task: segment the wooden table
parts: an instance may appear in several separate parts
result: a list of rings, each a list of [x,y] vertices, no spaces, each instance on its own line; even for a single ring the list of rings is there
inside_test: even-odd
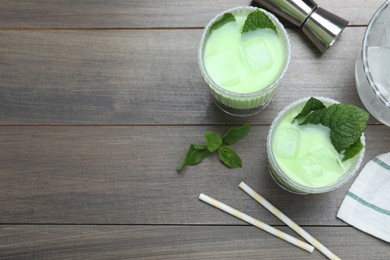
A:
[[[354,66],[364,31],[370,18],[383,0],[317,0],[319,5],[349,20],[350,24],[335,45],[322,57],[300,30],[286,23],[292,46],[291,62],[281,88],[272,104],[262,113],[254,117],[242,119],[226,115],[216,107],[210,97],[197,65],[197,50],[203,26],[216,14],[228,8],[252,3],[244,0],[184,1],[174,0],[152,1],[53,0],[33,1],[24,0],[10,1],[0,0],[0,259],[326,259],[317,251],[310,254],[198,201],[200,191],[221,200],[295,236],[293,232],[238,188],[239,181],[245,181],[343,259],[390,259],[390,245],[358,230],[335,218],[336,213],[351,183],[325,195],[300,196],[287,193],[274,183],[267,170],[265,152],[266,134],[272,119],[287,104],[306,96],[323,96],[362,106],[355,87]],[[197,166],[188,168],[178,175],[175,169],[190,144],[203,142],[204,131],[225,132],[232,124],[253,123],[253,129],[246,138],[234,146],[243,159],[243,169],[227,170],[214,155]],[[372,118],[366,131],[367,147],[365,162],[377,155],[390,150],[390,129]]]

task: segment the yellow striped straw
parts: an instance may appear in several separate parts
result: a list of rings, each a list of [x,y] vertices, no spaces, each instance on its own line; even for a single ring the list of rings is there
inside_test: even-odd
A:
[[[238,186],[254,199],[277,217],[302,237],[311,244],[317,249],[330,259],[335,260],[340,260],[340,258],[333,253],[298,225],[270,203],[255,191],[249,186],[242,181]]]
[[[265,231],[279,238],[288,242],[309,252],[312,253],[314,249],[314,247],[281,231],[266,224],[258,220],[227,205],[206,195],[201,193],[199,197],[200,200],[205,202],[231,215],[236,217]]]

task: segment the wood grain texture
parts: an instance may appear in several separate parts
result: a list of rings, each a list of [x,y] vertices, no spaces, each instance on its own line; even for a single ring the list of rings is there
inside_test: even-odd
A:
[[[323,255],[316,250],[311,254],[304,251],[253,227],[221,226],[75,226],[48,226],[42,225],[36,226],[26,225],[16,226],[11,225],[7,226],[0,226],[0,259],[143,259],[249,259],[326,259]],[[308,227],[305,229],[340,257],[347,260],[372,259],[390,259],[388,244],[350,227]],[[285,227],[277,227],[286,232],[298,236]]]
[[[203,192],[246,212],[295,236],[295,234],[238,188],[240,180],[248,183],[343,259],[390,259],[388,244],[349,226],[334,217],[352,181],[336,191],[316,196],[300,196],[287,193],[276,185],[268,173],[265,152],[266,136],[270,122],[284,106],[302,97],[319,95],[362,106],[355,88],[354,66],[365,28],[371,16],[384,0],[317,0],[318,5],[350,21],[349,25],[335,45],[322,57],[298,28],[288,29],[292,46],[292,59],[281,89],[272,103],[262,114],[248,119],[233,118],[220,111],[211,100],[197,65],[197,50],[203,26],[217,13],[235,6],[254,4],[249,0],[180,1],[176,0],[144,1],[63,0],[13,1],[0,0],[0,259],[325,259],[318,251],[309,254],[199,201],[198,194]],[[174,170],[191,143],[202,143],[204,131],[225,132],[228,125],[244,122],[256,123],[251,132],[243,141],[234,146],[244,161],[243,169],[227,170],[214,155],[195,167],[189,167],[179,174]],[[365,162],[377,155],[388,151],[390,144],[390,129],[371,119],[366,134],[367,148]]]
[[[291,62],[276,98],[266,110],[259,115],[246,119],[233,118],[220,111],[212,101],[197,65],[197,51],[201,30],[179,30],[93,31],[0,31],[0,77],[2,81],[0,92],[0,125],[17,124],[209,124],[220,124],[249,122],[261,124],[269,124],[282,107],[302,97],[319,95],[362,106],[355,87],[354,70],[355,62],[365,28],[347,28],[337,43],[322,57],[298,30],[289,30],[292,47]]]
[[[215,0],[211,2],[206,0],[194,1],[164,0],[160,1],[147,0],[141,1],[131,1],[119,0],[115,1],[93,0],[84,0],[78,1],[60,0],[30,1],[24,0],[14,1],[0,0],[0,28],[119,28],[182,27],[202,27],[215,15],[227,9],[237,6],[250,5],[252,1],[246,0]],[[350,21],[350,25],[366,25],[374,12],[383,2],[382,0],[370,0],[370,4],[363,0],[348,0],[344,1],[332,0],[317,0],[318,5]]]
[[[267,171],[265,148],[268,126],[255,126],[244,140],[234,146],[243,159],[243,169],[229,170],[219,162],[217,156],[212,156],[197,166],[188,167],[179,174],[175,170],[176,165],[181,161],[190,143],[203,143],[203,133],[208,130],[223,133],[228,127],[211,127],[197,126],[185,127],[151,126],[129,127],[81,127],[0,127],[0,216],[0,223],[47,223],[106,224],[243,224],[242,222],[199,201],[198,196],[202,192],[244,211],[271,224],[282,224],[237,187],[240,182],[244,181],[253,187],[287,215],[302,225],[346,225],[341,221],[336,219],[335,215],[351,182],[336,191],[321,195],[305,196],[294,195],[284,191],[275,184]],[[367,146],[366,161],[381,153],[387,152],[390,145],[390,127],[371,125],[366,132]]]

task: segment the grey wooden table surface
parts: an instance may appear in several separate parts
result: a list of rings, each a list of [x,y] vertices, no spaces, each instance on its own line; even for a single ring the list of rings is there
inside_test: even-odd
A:
[[[0,259],[326,259],[317,251],[310,254],[204,204],[197,200],[200,191],[213,196],[294,236],[291,230],[237,188],[241,180],[247,182],[290,217],[343,259],[390,259],[390,245],[358,230],[337,219],[336,213],[351,183],[325,195],[300,196],[287,193],[276,185],[268,174],[265,156],[266,135],[271,121],[284,106],[302,97],[323,96],[362,106],[356,91],[354,76],[354,66],[365,29],[371,17],[383,0],[317,0],[319,5],[349,20],[349,25],[335,45],[322,57],[298,29],[286,23],[292,46],[291,62],[281,88],[272,104],[259,115],[249,118],[234,118],[223,113],[213,103],[197,66],[197,50],[203,26],[216,14],[228,8],[254,4],[243,0],[186,1],[172,0],[153,1],[53,0],[32,1],[24,0],[12,1],[0,0]],[[196,167],[188,167],[179,175],[175,169],[190,143],[202,142],[204,131],[225,132],[231,124],[253,123],[252,131],[244,140],[234,146],[244,161],[243,169],[228,170],[213,156]],[[371,117],[366,131],[367,147],[365,162],[377,155],[390,150],[390,130]]]

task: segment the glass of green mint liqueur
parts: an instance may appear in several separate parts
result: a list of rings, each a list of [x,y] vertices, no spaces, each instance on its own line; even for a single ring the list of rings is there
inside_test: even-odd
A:
[[[287,33],[283,26],[274,15],[262,9],[248,6],[230,9],[218,15],[208,23],[204,30],[198,52],[198,61],[201,72],[218,107],[229,114],[237,116],[250,116],[259,112],[272,101],[289,64],[290,56],[290,45]]]
[[[360,167],[364,156],[365,148],[365,139],[363,130],[357,136],[356,144],[361,145],[359,150],[352,146],[349,156],[347,151],[341,152],[337,151],[331,139],[331,129],[335,129],[338,134],[340,129],[344,129],[340,120],[351,120],[353,125],[364,117],[365,124],[360,128],[364,130],[368,117],[368,113],[356,107],[352,109],[358,109],[360,114],[353,113],[348,116],[348,111],[341,109],[327,118],[332,121],[331,123],[303,124],[302,119],[298,120],[296,118],[310,98],[303,98],[289,105],[280,112],[274,120],[268,133],[267,140],[267,149],[268,165],[271,175],[278,184],[287,191],[298,194],[312,194],[329,192],[343,185],[355,175]],[[324,109],[328,109],[331,105],[336,104],[341,105],[337,101],[326,98],[317,98],[325,106]],[[345,122],[344,126],[351,126],[349,122]],[[333,140],[338,138],[332,133]],[[329,128],[321,124],[330,125]],[[334,121],[340,118],[339,122]]]

